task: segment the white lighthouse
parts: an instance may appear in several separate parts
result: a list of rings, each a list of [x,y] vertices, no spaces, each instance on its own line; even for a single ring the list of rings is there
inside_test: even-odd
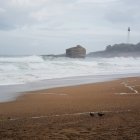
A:
[[[128,32],[127,38],[127,42],[129,45],[130,41],[130,34],[131,30],[129,26],[128,29],[127,33]]]

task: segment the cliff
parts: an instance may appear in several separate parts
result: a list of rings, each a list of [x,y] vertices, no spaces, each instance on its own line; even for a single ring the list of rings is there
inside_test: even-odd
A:
[[[103,51],[92,52],[87,55],[87,56],[92,57],[140,57],[140,43],[136,44],[127,44],[121,43],[123,44],[116,44],[112,46],[111,45],[107,46],[105,50]]]

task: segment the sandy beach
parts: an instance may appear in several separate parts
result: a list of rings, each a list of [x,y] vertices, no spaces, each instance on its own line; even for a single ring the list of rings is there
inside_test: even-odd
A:
[[[96,83],[92,84],[88,84],[77,86],[73,86],[36,91],[22,94],[23,96],[18,97],[16,101],[8,102],[4,103],[0,103],[0,139],[5,140],[21,139],[58,140],[58,139],[65,140],[110,140],[136,140],[140,139],[140,85],[140,77],[134,77],[132,78],[124,78],[117,80],[106,82]]]

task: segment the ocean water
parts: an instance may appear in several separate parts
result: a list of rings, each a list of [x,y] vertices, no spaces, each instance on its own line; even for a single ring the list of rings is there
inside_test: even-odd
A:
[[[74,59],[63,57],[40,56],[23,56],[11,57],[13,56],[6,57],[2,57],[1,55],[0,60],[0,85],[10,85],[25,84],[39,81],[43,80],[61,78],[80,76],[88,76],[92,75],[93,76],[102,75],[123,74],[139,73],[140,71],[140,58],[136,58],[130,57],[126,58],[122,57],[106,58],[94,58],[78,59]]]

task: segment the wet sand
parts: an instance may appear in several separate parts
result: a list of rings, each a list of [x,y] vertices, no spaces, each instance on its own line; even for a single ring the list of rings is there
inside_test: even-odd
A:
[[[111,140],[109,139],[116,140],[136,140],[140,139],[140,77],[135,77],[133,78],[125,78],[109,82],[105,82],[99,83],[82,85],[78,86],[72,86],[61,88],[56,88],[26,93],[15,101],[4,103],[0,103],[0,138],[5,140],[8,139],[29,139],[60,140],[58,139],[65,140]],[[103,113],[103,116],[98,115],[99,112]],[[91,117],[89,112],[93,112]]]

